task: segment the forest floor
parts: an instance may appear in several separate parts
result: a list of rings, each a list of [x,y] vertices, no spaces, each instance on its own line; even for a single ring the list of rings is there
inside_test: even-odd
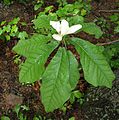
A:
[[[119,69],[114,70],[115,76],[116,74],[116,78],[113,82],[113,86],[112,89],[110,89],[103,87],[93,87],[89,85],[83,80],[79,84],[79,89],[86,94],[84,98],[85,102],[81,105],[76,101],[71,107],[67,108],[66,113],[60,110],[56,110],[52,113],[46,113],[40,99],[40,95],[37,88],[37,81],[34,86],[30,85],[21,85],[18,80],[18,74],[19,72],[18,65],[14,63],[14,57],[15,53],[13,53],[12,48],[15,44],[16,44],[17,40],[11,40],[10,42],[4,43],[6,42],[0,40],[0,117],[3,115],[8,115],[11,119],[12,120],[18,120],[16,113],[11,110],[18,104],[29,106],[29,110],[28,111],[22,110],[21,111],[26,115],[28,120],[32,120],[34,116],[34,115],[38,115],[45,116],[46,120],[50,118],[52,120],[60,120],[62,119],[67,120],[71,117],[74,116],[76,120],[119,120]],[[25,5],[15,3],[7,7],[0,4],[0,21],[4,20],[8,20],[9,21],[15,17],[20,17],[22,21],[26,21],[27,23],[31,23],[31,21],[36,13],[33,11],[33,7],[31,4]],[[117,9],[118,7],[116,4],[115,0],[105,0],[105,2],[100,0],[100,2],[92,2],[92,9],[91,13],[87,16],[87,21],[92,21],[96,18],[99,17],[103,17],[108,20],[108,16],[113,14],[113,12],[107,12],[105,11]],[[84,33],[78,34],[77,36],[90,41],[93,43],[104,43],[108,41],[109,40],[118,40],[119,36],[112,33],[112,29],[110,29],[106,31],[108,34],[112,34],[111,36],[99,39],[96,39]],[[32,26],[29,26],[25,28],[20,28],[21,30],[25,30],[29,32],[29,33],[33,31]]]

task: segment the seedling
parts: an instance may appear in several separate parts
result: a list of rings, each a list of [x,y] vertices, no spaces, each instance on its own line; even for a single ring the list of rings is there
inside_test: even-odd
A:
[[[80,38],[72,37],[71,37],[67,34],[69,34],[73,33],[83,28],[81,24],[73,25],[75,26],[69,27],[68,21],[63,19],[64,20],[58,21],[49,21],[49,25],[53,26],[53,27],[58,33],[59,34],[54,34],[56,33],[52,28],[53,34],[45,35],[37,34],[32,36],[31,39],[27,40],[23,40],[19,41],[17,45],[12,49],[17,52],[17,53],[26,57],[26,62],[21,65],[20,70],[19,78],[20,82],[25,83],[32,83],[38,80],[42,81],[40,92],[41,90],[41,98],[47,112],[53,111],[54,109],[61,108],[66,101],[70,98],[72,91],[76,86],[79,80],[80,76],[78,68],[79,63],[81,63],[83,71],[84,71],[84,78],[91,84],[95,86],[105,86],[111,88],[112,84],[112,80],[113,81],[115,77],[108,64],[102,52],[103,52],[103,47],[96,46],[89,42]],[[80,56],[80,61],[77,61],[77,60],[74,55],[70,50],[66,50],[68,45],[73,45],[76,50]],[[49,62],[48,60],[49,64],[45,67],[45,66],[49,57],[50,55],[52,59]],[[54,50],[56,54],[53,56],[51,55]]]

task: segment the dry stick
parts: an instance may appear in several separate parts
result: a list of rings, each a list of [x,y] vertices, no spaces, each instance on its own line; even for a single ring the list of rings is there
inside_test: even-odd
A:
[[[113,41],[105,43],[99,43],[95,45],[102,46],[109,45],[114,43],[119,42],[119,40],[114,40],[116,41]]]
[[[119,13],[119,10],[98,10],[98,12],[102,12],[109,13],[114,12]]]

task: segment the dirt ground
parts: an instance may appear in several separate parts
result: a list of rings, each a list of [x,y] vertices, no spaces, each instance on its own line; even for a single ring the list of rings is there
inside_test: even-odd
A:
[[[84,116],[80,119],[83,120],[119,120],[119,69],[115,71],[116,76],[116,80],[114,82],[113,80],[113,85],[112,89],[105,88],[103,87],[93,88],[95,87],[90,87],[86,95],[86,100],[82,107],[81,111],[80,116]]]
[[[115,70],[114,71],[116,75],[116,78],[114,82],[113,80],[113,85],[112,89],[109,89],[102,87],[95,88],[89,85],[88,84],[88,89],[87,87],[87,83],[84,82],[79,85],[78,89],[82,90],[85,94],[85,101],[83,105],[82,106],[76,101],[71,107],[67,109],[66,113],[62,113],[64,112],[60,110],[57,110],[52,113],[45,113],[44,108],[40,100],[39,87],[36,82],[34,86],[30,85],[21,85],[18,80],[18,74],[19,70],[17,65],[14,62],[14,55],[15,55],[12,51],[12,47],[16,44],[17,40],[11,40],[10,42],[6,43],[5,42],[0,40],[0,117],[3,115],[8,115],[11,119],[12,120],[18,120],[16,113],[11,110],[18,104],[28,105],[30,109],[31,110],[27,111],[21,110],[27,117],[28,120],[32,120],[34,116],[34,115],[38,115],[45,116],[46,120],[50,118],[52,120],[67,120],[71,117],[74,116],[76,120],[119,120],[119,69]],[[34,15],[33,6],[29,4],[27,5],[18,4],[18,3],[13,4],[9,7],[3,6],[0,2],[0,21],[4,20],[8,20],[8,21],[15,17],[19,16],[20,17],[22,21],[27,21],[25,22],[30,23],[33,18]],[[87,21],[93,21],[95,18],[104,16],[103,17],[107,20],[109,15],[113,14],[112,12],[108,12],[100,11],[101,10],[109,10],[118,9],[119,6],[115,3],[119,1],[117,0],[104,0],[106,1],[101,0],[92,2],[92,9],[91,13],[87,16]],[[110,36],[105,38],[97,39],[84,33],[79,34],[78,36],[85,39],[89,40],[94,43],[101,42],[101,43],[105,42],[109,40],[115,40],[119,38],[119,35],[111,33],[112,29],[109,30],[105,32],[113,34]],[[20,28],[26,30],[29,32],[33,31],[31,25],[30,28]],[[80,87],[83,86],[83,88]]]

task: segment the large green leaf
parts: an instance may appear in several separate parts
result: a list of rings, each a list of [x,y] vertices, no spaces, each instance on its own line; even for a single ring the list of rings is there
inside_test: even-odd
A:
[[[55,109],[62,107],[63,104],[67,101],[71,94],[71,90],[74,89],[79,79],[78,65],[77,61],[73,55],[70,51],[66,51],[65,48],[60,48],[54,57],[51,61],[51,62],[46,69],[45,73],[43,75],[42,80],[41,93],[42,101],[44,105],[47,112],[53,111]]]
[[[51,62],[46,69],[45,74],[44,72],[42,80],[41,93],[42,101],[44,105],[47,112],[53,111],[55,109],[62,107],[62,106],[66,100],[70,97],[70,92],[71,88],[69,82],[68,83],[69,77],[69,64],[67,54],[65,49],[64,48],[60,48],[54,57]]]
[[[40,49],[40,45],[41,46],[51,40],[50,39],[50,38],[46,36],[42,35],[34,34],[36,35],[33,35],[30,39],[26,40],[20,40],[17,44],[13,49],[13,51],[17,52],[17,53],[26,57],[29,57],[33,51],[34,52],[36,51],[34,50],[37,46],[37,49],[39,47]]]
[[[69,82],[71,86],[72,90],[76,87],[78,81],[80,76],[79,74],[78,67],[78,63],[74,55],[69,51],[66,53],[68,54],[69,64]]]
[[[112,84],[112,82],[115,78],[115,77],[108,64],[105,58],[102,53],[102,50],[98,48],[100,47],[94,45],[87,41],[83,40],[79,38],[75,38],[71,40],[72,45],[73,44],[80,55],[80,59],[84,72],[84,76],[86,80],[90,83],[95,86],[106,86],[110,88],[111,88]]]
[[[94,23],[84,23],[82,24],[83,26],[82,30],[87,33],[93,35],[95,35],[96,38],[100,38],[101,37],[103,33],[100,28],[101,27],[99,27]]]
[[[45,70],[44,65],[47,60],[47,59],[53,50],[57,47],[58,43],[54,42],[56,43],[43,44],[45,45],[37,46],[32,48],[32,52],[29,55],[29,56],[25,62],[25,64],[24,62],[21,66],[20,75],[19,73],[19,78],[20,82],[27,83],[32,83],[40,79],[41,79],[42,75],[44,71]]]

